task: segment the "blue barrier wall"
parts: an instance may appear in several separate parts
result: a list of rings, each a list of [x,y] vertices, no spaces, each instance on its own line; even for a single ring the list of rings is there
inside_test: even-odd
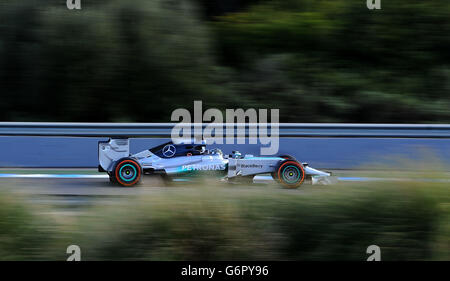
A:
[[[300,161],[310,163],[311,167],[334,169],[351,169],[358,168],[365,164],[382,159],[382,157],[396,155],[413,160],[420,160],[423,155],[423,151],[436,155],[442,161],[450,165],[450,139],[395,139],[386,138],[381,139],[367,138],[281,138],[279,154],[291,154]],[[48,137],[0,137],[0,167],[97,167],[97,142],[106,138],[49,137]],[[144,150],[167,141],[167,139],[149,139],[131,139],[131,145],[130,149],[132,153]],[[209,148],[218,147],[228,154],[233,150],[239,150],[243,153],[259,155],[259,145],[246,145],[213,145]]]

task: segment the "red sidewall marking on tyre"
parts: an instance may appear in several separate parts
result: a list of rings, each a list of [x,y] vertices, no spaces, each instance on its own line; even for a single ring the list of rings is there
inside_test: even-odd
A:
[[[302,166],[298,162],[294,161],[287,161],[283,163],[282,163],[280,167],[278,169],[278,173],[277,171],[279,181],[284,185],[290,188],[292,188],[300,186],[304,180],[305,176],[305,172]],[[284,182],[281,177],[281,171],[284,166],[289,164],[294,165],[300,169],[302,173],[302,177],[300,181],[296,184],[294,185],[290,185]]]
[[[132,186],[139,182],[141,175],[141,170],[140,166],[136,161],[130,160],[123,160],[116,166],[115,173],[116,180],[122,185],[125,186]],[[119,169],[120,171],[120,166],[121,166],[126,163],[131,163],[135,165],[137,169],[138,173],[136,178],[133,182],[127,183],[123,182],[118,174]]]

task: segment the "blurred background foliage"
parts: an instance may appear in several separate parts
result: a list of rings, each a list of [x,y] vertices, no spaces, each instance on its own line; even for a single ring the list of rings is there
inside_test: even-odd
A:
[[[0,121],[104,121],[169,122],[172,110],[179,108],[192,108],[194,99],[203,100],[205,108],[280,108],[280,122],[331,122],[450,123],[450,2],[446,0],[398,0],[382,1],[382,10],[367,10],[366,0],[177,0],[133,0],[82,0],[82,10],[67,10],[65,0],[0,0]]]
[[[281,190],[277,187],[258,187],[218,186],[207,182],[194,187],[160,191],[134,196],[119,197],[108,204],[95,203],[72,209],[63,209],[57,205],[44,205],[36,198],[2,190],[0,198],[0,260],[67,260],[66,247],[74,244],[81,247],[81,260],[344,260],[365,261],[369,255],[365,252],[369,245],[380,245],[382,260],[449,260],[450,219],[448,184],[435,182],[399,182],[342,184],[325,188],[304,188],[300,193],[296,190]]]

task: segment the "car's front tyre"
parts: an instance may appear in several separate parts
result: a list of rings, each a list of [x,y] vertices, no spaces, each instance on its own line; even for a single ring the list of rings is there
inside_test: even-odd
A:
[[[288,188],[298,188],[303,182],[305,178],[305,172],[303,166],[299,162],[292,160],[288,160],[281,162],[275,173],[272,176],[280,183],[284,186]]]

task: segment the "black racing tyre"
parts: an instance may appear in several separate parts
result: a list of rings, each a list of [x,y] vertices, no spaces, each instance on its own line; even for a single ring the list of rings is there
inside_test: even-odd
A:
[[[287,155],[283,155],[277,156],[284,159],[289,160],[297,161],[296,158],[290,155],[286,154]],[[277,182],[281,182],[278,179],[278,177],[277,172],[279,171],[275,171],[271,173],[272,178]]]
[[[116,177],[115,179],[114,173],[110,172],[106,173],[108,174],[110,182],[113,184],[116,184],[117,182]]]
[[[288,160],[281,162],[279,166],[276,171],[276,178],[279,183],[288,188],[298,188],[303,182],[305,178],[305,172],[303,166],[299,162],[292,160]]]
[[[142,168],[138,162],[134,159],[126,157],[128,158],[123,158],[117,161],[113,170],[113,175],[116,182],[123,186],[130,187],[136,185],[140,180],[143,173]]]
[[[278,157],[283,158],[285,158],[283,159],[297,161],[296,158],[290,155],[282,155]]]

